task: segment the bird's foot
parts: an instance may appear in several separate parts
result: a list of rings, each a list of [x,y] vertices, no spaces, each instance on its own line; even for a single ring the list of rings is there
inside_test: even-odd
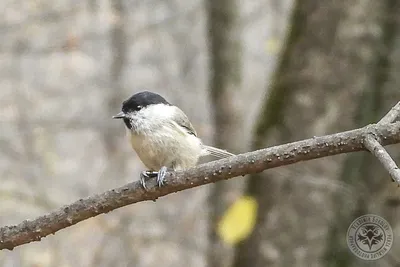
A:
[[[140,175],[140,182],[142,186],[146,191],[147,189],[145,182],[146,179],[158,176],[158,172],[150,171],[142,171]]]
[[[159,187],[162,187],[160,186],[164,185],[164,181],[167,171],[168,170],[166,166],[164,166],[158,171],[157,176],[157,182]]]
[[[147,190],[146,183],[146,179],[157,177],[157,183],[159,187],[163,186],[165,177],[168,170],[169,169],[165,166],[163,166],[158,172],[152,171],[142,171],[140,175],[140,182],[142,186],[145,190]]]

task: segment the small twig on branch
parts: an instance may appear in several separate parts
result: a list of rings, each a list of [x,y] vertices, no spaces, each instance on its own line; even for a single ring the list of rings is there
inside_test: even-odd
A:
[[[386,124],[391,123],[395,121],[396,121],[396,119],[400,117],[400,100],[378,123],[379,124]]]
[[[383,166],[389,173],[393,181],[398,183],[399,187],[400,185],[400,170],[397,166],[395,162],[388,153],[385,149],[373,136],[369,135],[365,138],[364,144],[366,148],[367,149],[380,161]]]
[[[39,240],[48,235],[87,219],[133,203],[149,200],[153,200],[171,193],[243,175],[261,172],[268,169],[303,161],[345,153],[366,150],[364,146],[365,137],[370,134],[382,141],[382,145],[400,143],[400,122],[389,124],[374,124],[358,129],[326,136],[316,137],[296,142],[263,149],[200,165],[194,168],[185,171],[168,173],[166,177],[166,185],[161,188],[157,188],[155,179],[149,180],[148,184],[148,192],[142,189],[139,182],[133,182],[119,188],[109,190],[103,193],[82,199],[33,220],[27,220],[15,226],[7,226],[0,228],[0,249],[12,249],[23,244]]]

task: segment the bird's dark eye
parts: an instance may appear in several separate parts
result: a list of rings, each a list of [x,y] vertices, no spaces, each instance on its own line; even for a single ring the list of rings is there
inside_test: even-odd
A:
[[[143,108],[141,107],[143,106],[139,105],[137,106],[137,110],[139,110]]]

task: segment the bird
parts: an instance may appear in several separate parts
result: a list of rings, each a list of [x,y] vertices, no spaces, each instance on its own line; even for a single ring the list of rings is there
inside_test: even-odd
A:
[[[145,180],[152,177],[157,177],[157,185],[160,187],[164,185],[166,173],[171,170],[176,171],[189,169],[197,165],[198,161],[201,157],[210,155],[219,158],[223,158],[234,156],[234,154],[221,149],[203,144],[196,131],[185,113],[178,107],[172,104],[159,94],[148,91],[142,91],[134,94],[122,103],[121,112],[111,117],[114,119],[122,119],[126,127],[128,133],[130,145],[147,169],[140,173],[140,182],[143,188],[147,189]]]

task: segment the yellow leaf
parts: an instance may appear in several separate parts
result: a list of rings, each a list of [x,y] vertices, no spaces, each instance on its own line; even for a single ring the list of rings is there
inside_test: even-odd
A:
[[[225,213],[221,219],[218,224],[217,232],[219,236],[224,242],[228,244],[233,245],[247,238],[252,232],[256,222],[257,212],[258,207],[257,202],[253,197],[247,196],[243,196],[234,203],[228,209]]]
[[[273,54],[277,54],[280,50],[281,46],[281,41],[277,38],[271,38],[267,40],[265,46],[267,53]]]

